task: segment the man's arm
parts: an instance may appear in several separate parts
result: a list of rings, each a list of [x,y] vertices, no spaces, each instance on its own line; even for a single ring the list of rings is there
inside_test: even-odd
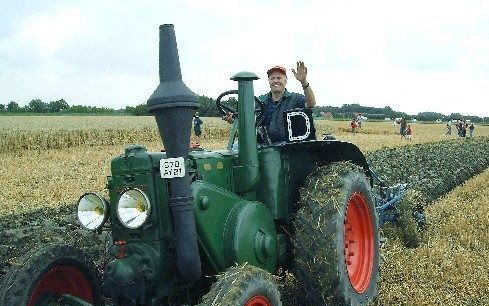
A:
[[[306,105],[308,108],[312,108],[316,106],[316,103],[315,96],[311,87],[309,83],[307,81],[307,83],[302,85],[304,90],[304,94],[306,101]]]
[[[316,101],[315,96],[311,87],[308,81],[307,80],[307,69],[304,64],[305,63],[301,61],[297,62],[297,70],[292,69],[292,71],[297,80],[300,82],[303,88],[306,101],[306,106],[310,108],[311,108],[315,107],[316,103]]]

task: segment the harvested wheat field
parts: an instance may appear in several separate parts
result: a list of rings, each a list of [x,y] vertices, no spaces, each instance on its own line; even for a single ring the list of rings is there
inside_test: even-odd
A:
[[[150,116],[135,117],[131,116],[10,116],[0,118],[0,152],[17,152],[50,149],[61,149],[73,147],[80,147],[118,145],[133,143],[149,144],[154,142],[161,143],[154,118]],[[402,142],[398,134],[399,128],[390,122],[365,122],[361,129],[357,128],[355,135],[349,131],[349,122],[345,121],[321,120],[315,120],[318,138],[325,134],[332,134],[339,139],[355,143],[364,151],[370,151],[379,149],[383,147],[391,147],[408,144],[408,142]],[[205,147],[211,149],[225,145],[230,126],[218,118],[202,118],[204,122],[202,129],[202,140]],[[409,143],[420,143],[444,140],[457,137],[455,127],[453,127],[451,136],[446,135],[446,124],[433,124],[411,123],[413,131],[413,138]],[[475,136],[489,136],[489,126],[476,125]]]
[[[417,249],[406,249],[400,239],[390,239],[383,245],[382,252],[384,259],[381,268],[381,275],[380,292],[377,305],[489,305],[489,237],[486,232],[489,227],[489,170],[487,170],[457,188],[428,207],[427,214],[430,221],[425,233],[423,242]]]
[[[489,239],[486,232],[489,227],[489,169],[489,126],[476,126],[474,139],[457,139],[455,128],[450,136],[445,134],[446,124],[412,123],[413,140],[400,139],[396,125],[384,122],[367,122],[354,134],[349,131],[349,121],[316,120],[317,135],[332,134],[338,139],[354,143],[366,154],[370,164],[389,182],[407,181],[416,192],[429,219],[418,248],[406,248],[402,236],[394,226],[386,227],[383,234],[388,239],[382,246],[381,280],[376,305],[489,305]],[[21,253],[39,243],[67,241],[83,247],[89,240],[93,246],[103,242],[103,237],[80,230],[73,214],[73,205],[81,194],[88,191],[104,192],[111,159],[122,152],[125,146],[132,143],[139,143],[154,151],[162,148],[153,117],[128,117],[75,116],[71,117],[1,117],[0,124],[0,229],[0,278]],[[230,127],[218,118],[204,118],[202,146],[207,149],[225,148]],[[294,298],[296,291],[294,279],[286,279],[283,293],[284,305],[300,305]],[[100,254],[100,248],[92,248],[87,251],[96,259]]]

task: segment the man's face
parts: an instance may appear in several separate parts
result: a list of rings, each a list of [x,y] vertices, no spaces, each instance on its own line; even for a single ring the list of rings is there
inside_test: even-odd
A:
[[[274,93],[281,93],[285,91],[285,86],[287,82],[287,77],[283,74],[282,73],[277,71],[273,71],[269,76],[268,79],[270,86],[271,92]]]

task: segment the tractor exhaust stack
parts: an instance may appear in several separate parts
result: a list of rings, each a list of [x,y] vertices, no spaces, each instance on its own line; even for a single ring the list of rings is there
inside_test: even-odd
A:
[[[199,106],[198,97],[183,83],[174,28],[171,24],[160,25],[159,58],[159,71],[160,83],[147,102],[149,112],[155,116],[160,135],[167,153],[167,158],[175,158],[182,157],[187,160],[189,148],[193,113]],[[190,179],[187,170],[184,177],[176,177],[169,179],[170,199],[172,222],[175,239],[177,268],[183,280],[189,283],[198,280],[201,275],[201,264],[197,241],[197,237],[193,207],[193,200],[190,189]]]

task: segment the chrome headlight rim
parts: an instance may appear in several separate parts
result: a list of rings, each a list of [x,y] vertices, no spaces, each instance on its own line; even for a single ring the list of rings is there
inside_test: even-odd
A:
[[[108,201],[102,196],[99,193],[95,192],[87,192],[80,196],[80,197],[77,202],[77,219],[79,223],[84,229],[92,231],[96,231],[100,229],[106,222],[108,218],[109,214],[108,213]],[[95,227],[91,227],[86,224],[81,218],[80,213],[83,210],[80,210],[80,203],[81,205],[83,199],[88,198],[86,197],[93,196],[100,202],[102,209],[102,214],[103,218],[101,222]]]
[[[119,195],[116,205],[116,211],[117,217],[120,223],[125,227],[132,230],[141,228],[143,226],[148,222],[151,212],[152,209],[150,200],[145,191],[144,191],[140,188],[135,187],[131,187],[126,189]],[[141,222],[134,226],[131,226],[129,222],[125,221],[121,217],[121,209],[120,211],[121,206],[120,205],[122,197],[128,192],[130,192],[131,191],[135,191],[139,193],[143,198],[146,205],[145,204],[146,210],[146,215],[145,220]]]

